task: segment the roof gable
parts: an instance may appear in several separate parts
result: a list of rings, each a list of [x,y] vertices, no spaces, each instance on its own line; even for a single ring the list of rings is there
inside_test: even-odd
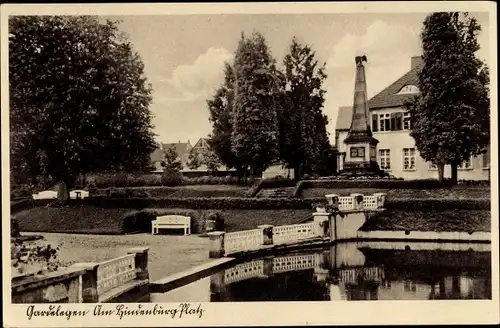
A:
[[[352,107],[350,106],[341,106],[343,107],[339,107],[335,129],[338,130],[349,130],[350,128],[351,123],[352,119]]]
[[[190,149],[192,148],[189,142],[187,143],[163,143],[163,149],[166,150],[172,147],[179,157],[181,157],[189,153]]]
[[[422,65],[418,65],[412,69],[390,85],[377,94],[368,101],[368,106],[370,109],[385,108],[396,107],[403,106],[405,102],[411,99],[415,95],[410,93],[402,94],[398,94],[404,86],[414,85],[414,86],[418,85],[418,72]]]

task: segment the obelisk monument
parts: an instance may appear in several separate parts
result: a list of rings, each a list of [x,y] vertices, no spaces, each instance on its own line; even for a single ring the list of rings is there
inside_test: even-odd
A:
[[[347,136],[344,142],[346,146],[346,153],[342,173],[365,175],[383,175],[383,171],[380,170],[377,160],[377,148],[378,140],[373,137],[369,123],[368,117],[367,90],[365,70],[363,63],[367,61],[366,55],[355,57],[356,68],[354,98],[351,126]]]

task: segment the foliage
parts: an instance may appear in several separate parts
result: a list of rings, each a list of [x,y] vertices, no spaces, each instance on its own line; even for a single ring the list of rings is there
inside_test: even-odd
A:
[[[162,173],[161,178],[161,185],[166,186],[170,186],[170,187],[182,185],[183,183],[183,179],[182,174],[178,171],[173,170],[169,169],[167,169]]]
[[[134,52],[128,40],[119,32],[117,22],[105,21],[93,16],[14,16],[9,19],[9,67],[10,101],[11,161],[16,181],[30,180],[35,185],[39,177],[65,182],[70,190],[79,174],[111,169],[129,171],[141,170],[149,165],[150,155],[154,148],[150,109],[151,87],[144,76],[144,66],[138,54]]]
[[[416,146],[423,158],[436,164],[440,167],[446,164],[452,165],[452,179],[456,184],[457,176],[457,165],[485,151],[489,143],[490,127],[489,75],[487,67],[474,55],[479,48],[477,36],[481,28],[476,19],[465,13],[438,12],[428,15],[424,22],[423,29],[421,33],[424,65],[418,75],[420,94],[407,104],[412,121],[412,130],[410,134],[415,140]],[[439,176],[442,178],[442,169]]]
[[[182,168],[182,163],[180,159],[179,158],[177,153],[173,147],[171,147],[165,150],[165,158],[163,162],[162,163],[163,168],[164,167],[165,171],[174,172],[179,172]]]
[[[232,142],[233,122],[232,117],[234,94],[234,85],[235,79],[233,67],[229,63],[225,63],[225,79],[223,84],[215,93],[212,99],[208,100],[207,103],[210,114],[210,121],[212,124],[212,132],[208,141],[211,148],[223,164],[229,168],[235,168],[241,176],[246,169],[241,160],[235,153],[232,148]]]
[[[256,197],[260,190],[265,189],[278,188],[291,187],[295,186],[296,182],[294,180],[281,178],[275,177],[277,178],[261,179],[256,181],[252,186],[246,193],[246,197]]]
[[[315,56],[315,52],[308,46],[301,45],[297,39],[293,38],[288,54],[284,57],[284,75],[286,86],[285,96],[283,100],[284,104],[280,108],[279,116],[280,128],[280,156],[286,162],[288,167],[294,169],[297,180],[305,173],[311,173],[318,170],[324,171],[324,167],[328,167],[330,145],[326,128],[328,120],[322,111],[325,99],[325,91],[321,87],[327,76],[325,72],[325,64],[319,66]]]
[[[37,242],[23,242],[15,241],[11,243],[11,266],[16,269],[19,274],[27,273],[26,270],[31,266],[39,264],[43,267],[42,271],[45,270],[49,272],[56,271],[60,264],[57,257],[57,253],[61,245],[54,248],[49,244]]]
[[[195,148],[192,148],[189,153],[188,161],[187,164],[188,168],[194,170],[200,167],[202,163],[202,158],[201,156]]]
[[[261,34],[255,32],[249,39],[243,35],[239,42],[234,61],[234,71],[235,75],[233,113],[232,150],[241,161],[250,168],[250,174],[258,176],[278,157],[278,126],[277,113],[282,91],[281,81],[277,76],[277,69],[264,38]]]
[[[211,151],[208,151],[204,156],[203,160],[203,164],[205,164],[209,173],[212,174],[216,173],[221,164],[221,163],[215,152]]]

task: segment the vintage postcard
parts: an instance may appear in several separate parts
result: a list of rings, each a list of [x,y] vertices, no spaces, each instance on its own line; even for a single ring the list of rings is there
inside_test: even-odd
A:
[[[3,292],[4,327],[218,326],[447,324],[498,323],[500,319],[498,258],[497,20],[495,3],[483,1],[390,2],[218,3],[1,5],[1,56]]]

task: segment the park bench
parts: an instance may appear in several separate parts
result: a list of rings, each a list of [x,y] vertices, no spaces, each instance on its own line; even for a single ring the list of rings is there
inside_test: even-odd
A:
[[[180,229],[184,229],[184,235],[187,235],[191,233],[191,218],[186,216],[174,215],[167,215],[163,216],[160,216],[151,222],[152,224],[152,233],[153,235],[158,233],[159,229],[176,229],[176,228]]]

